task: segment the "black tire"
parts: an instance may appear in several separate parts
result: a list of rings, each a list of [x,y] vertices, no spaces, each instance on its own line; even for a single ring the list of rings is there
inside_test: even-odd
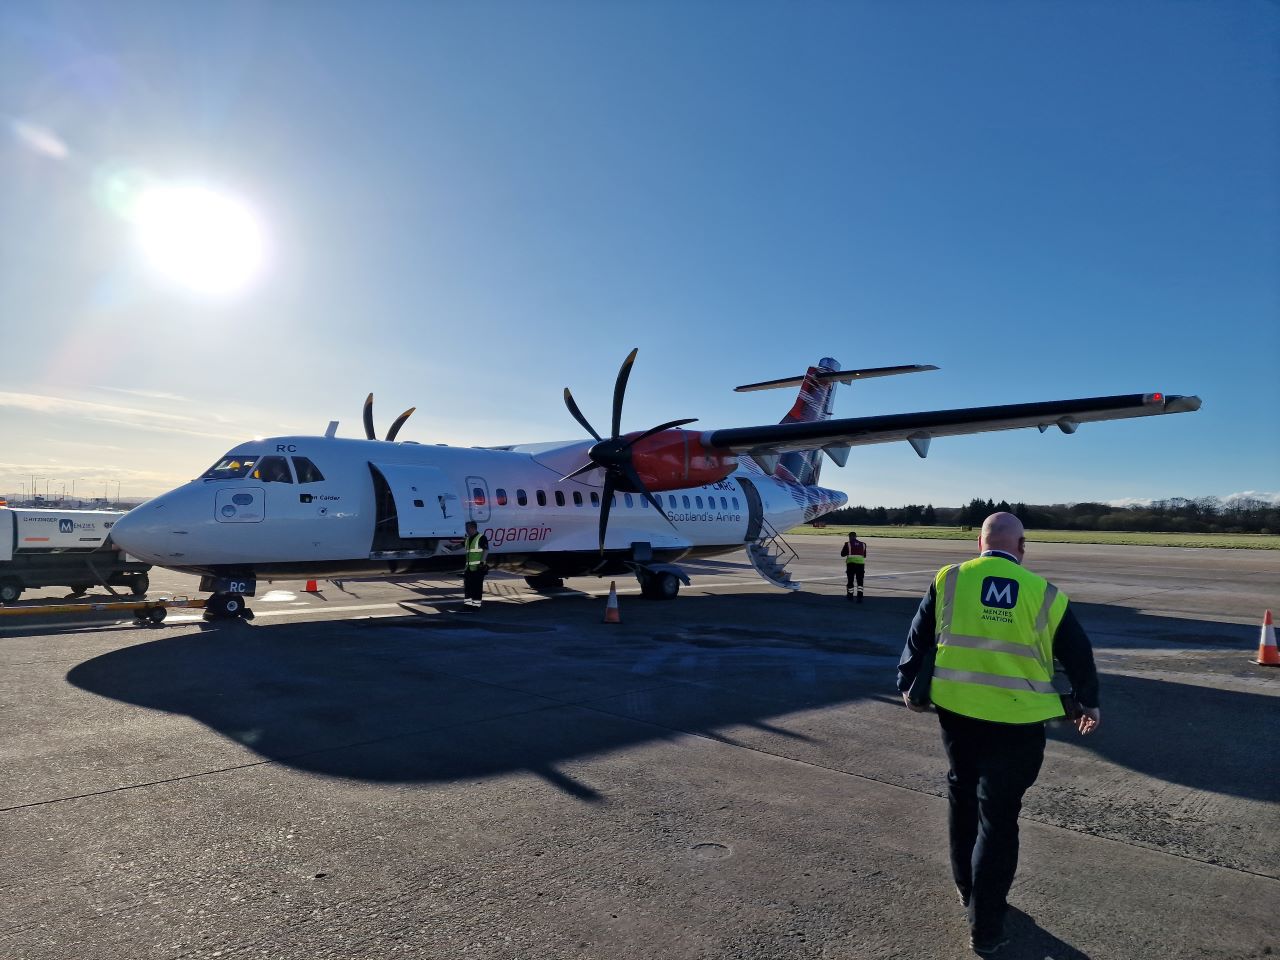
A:
[[[8,577],[0,579],[0,602],[5,603],[9,603],[16,602],[20,597],[24,589],[24,585],[22,581],[15,577]]]
[[[156,624],[161,624],[165,619],[167,615],[167,610],[163,607],[156,607],[148,611],[148,617],[151,623]]]
[[[241,617],[245,608],[243,596],[235,593],[215,593],[207,599],[205,609],[205,616],[209,619],[233,619]]]
[[[661,600],[672,600],[677,597],[680,587],[680,580],[673,573],[663,571],[654,577],[654,590],[655,598]]]
[[[130,590],[133,596],[138,597],[145,596],[149,588],[149,578],[145,573],[132,579],[129,585]]]
[[[71,596],[80,596],[85,594],[89,588],[91,584],[81,583],[75,583],[70,585]]]
[[[640,580],[642,597],[651,600],[674,600],[678,594],[680,586],[679,578],[666,571],[643,575]]]

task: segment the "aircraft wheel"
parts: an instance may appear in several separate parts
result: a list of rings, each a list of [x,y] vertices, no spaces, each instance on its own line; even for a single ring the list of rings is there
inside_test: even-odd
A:
[[[155,624],[159,624],[163,622],[167,615],[167,610],[163,607],[156,607],[148,611],[148,616],[151,623]]]
[[[11,603],[17,601],[23,592],[24,586],[21,580],[15,577],[0,578],[0,602],[7,603]]]
[[[661,572],[655,579],[655,595],[658,600],[671,600],[677,597],[680,587],[680,581],[674,574],[667,572]]]
[[[215,593],[206,601],[205,612],[206,616],[211,619],[234,619],[243,616],[245,606],[243,598],[240,594],[230,593]]]
[[[660,572],[655,574],[645,574],[640,580],[642,597],[652,600],[670,600],[675,598],[678,594],[680,586],[679,578],[668,572]]]

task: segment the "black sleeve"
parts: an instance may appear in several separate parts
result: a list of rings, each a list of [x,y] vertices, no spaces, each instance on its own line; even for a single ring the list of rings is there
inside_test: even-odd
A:
[[[478,546],[482,550],[489,550],[489,542],[486,536],[482,535],[479,540]]]
[[[907,692],[915,679],[927,654],[936,648],[935,623],[936,589],[935,583],[931,583],[912,621],[898,667],[897,687],[900,692]]]
[[[1069,604],[1054,636],[1053,645],[1053,656],[1061,663],[1072,684],[1075,698],[1083,706],[1093,708],[1099,707],[1099,686],[1091,644]]]
[[[840,556],[844,557],[848,555],[849,551],[849,546],[847,542],[841,548]]]

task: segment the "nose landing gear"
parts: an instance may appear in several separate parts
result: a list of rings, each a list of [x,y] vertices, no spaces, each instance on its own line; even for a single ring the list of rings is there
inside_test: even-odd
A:
[[[216,592],[209,597],[205,605],[205,619],[210,620],[253,619],[253,613],[245,604],[243,595],[238,593]]]

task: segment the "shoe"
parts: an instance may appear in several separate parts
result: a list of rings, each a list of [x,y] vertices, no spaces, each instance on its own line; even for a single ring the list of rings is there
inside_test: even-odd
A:
[[[996,934],[985,937],[981,937],[971,933],[970,946],[975,953],[981,956],[988,956],[993,955],[1009,942],[1009,937],[1002,931]]]

